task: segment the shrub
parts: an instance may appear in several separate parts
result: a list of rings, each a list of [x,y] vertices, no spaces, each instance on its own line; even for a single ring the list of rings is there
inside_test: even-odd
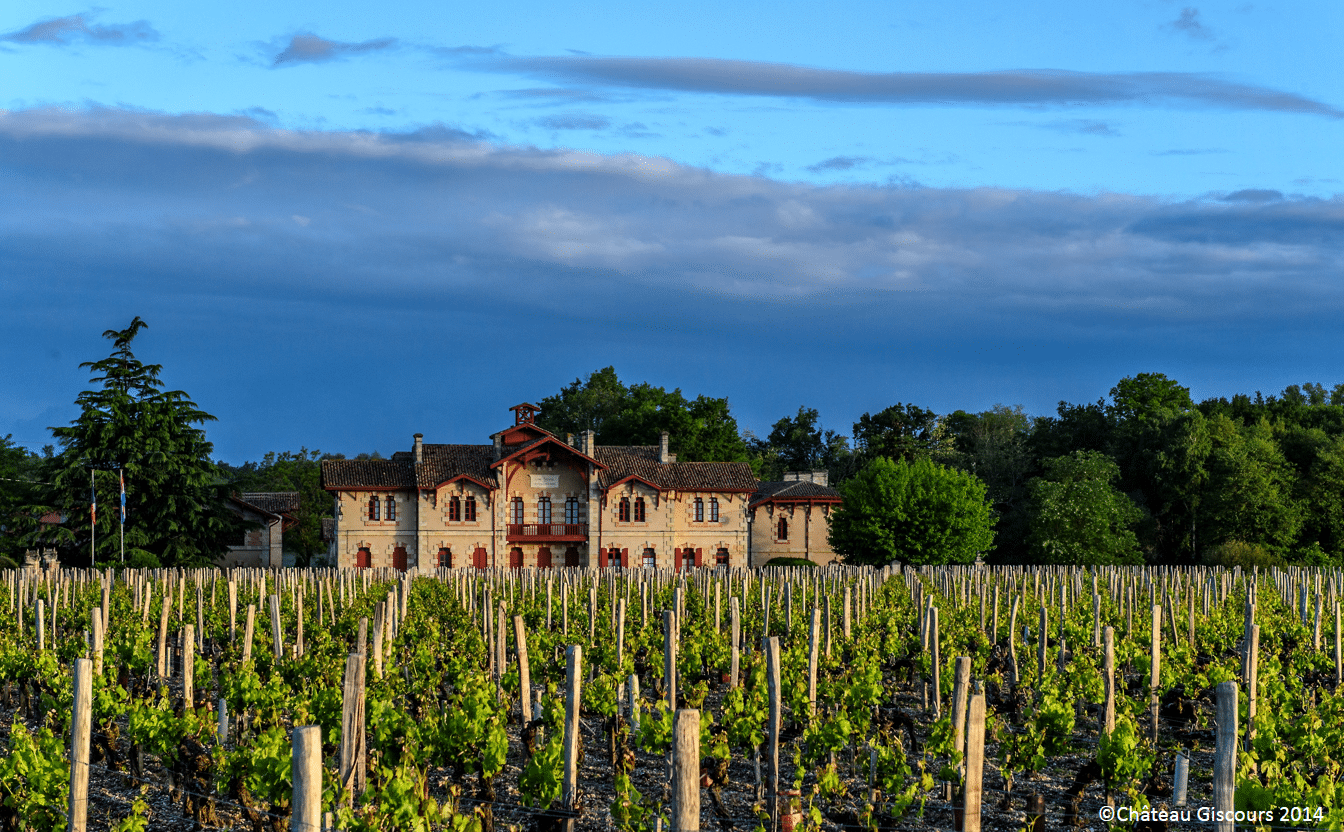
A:
[[[1249,568],[1260,567],[1264,568],[1284,565],[1283,559],[1271,553],[1264,546],[1237,540],[1230,540],[1221,544],[1205,549],[1203,555],[1203,561],[1206,565]]]

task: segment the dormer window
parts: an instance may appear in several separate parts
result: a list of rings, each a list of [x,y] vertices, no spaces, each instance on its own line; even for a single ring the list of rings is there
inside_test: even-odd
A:
[[[465,501],[464,521],[469,522],[476,522],[476,497],[468,495]]]
[[[642,523],[646,521],[646,505],[643,496],[637,496],[634,502],[634,522]]]
[[[620,499],[618,510],[618,522],[630,522],[631,516],[631,501],[627,496]]]
[[[449,516],[448,518],[450,522],[457,522],[461,520],[461,499],[457,496],[452,496],[449,502]]]

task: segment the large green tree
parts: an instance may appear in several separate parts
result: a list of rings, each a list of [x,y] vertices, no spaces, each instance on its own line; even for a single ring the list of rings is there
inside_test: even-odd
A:
[[[682,461],[747,461],[747,449],[726,399],[700,395],[689,401],[678,388],[671,391],[645,383],[626,385],[619,380],[613,367],[606,367],[568,385],[559,392],[540,401],[539,425],[557,435],[593,430],[600,445],[657,445],[662,431],[669,431],[670,450]]]
[[[1205,547],[1234,540],[1261,545],[1275,555],[1288,555],[1296,543],[1304,521],[1302,505],[1293,496],[1295,482],[1294,471],[1273,439],[1272,428],[1265,421],[1241,428],[1225,416],[1216,416],[1209,420],[1211,448],[1208,458],[1208,488],[1202,507]]]
[[[1072,454],[1045,461],[1044,475],[1029,481],[1030,513],[1029,551],[1034,562],[1073,565],[1101,565],[1142,564],[1142,558],[1134,527],[1143,514],[1129,497],[1116,489],[1113,483],[1119,478],[1119,468],[1110,458],[1096,451],[1077,451]]]
[[[45,504],[34,510],[56,510],[67,519],[53,534],[77,558],[88,553],[90,488],[96,487],[98,505],[96,547],[99,564],[118,560],[118,511],[119,471],[125,474],[127,514],[124,546],[137,562],[156,561],[168,565],[203,564],[224,553],[246,526],[227,505],[229,487],[211,459],[212,446],[200,425],[215,420],[180,390],[162,390],[161,365],[141,363],[132,352],[132,343],[147,324],[137,316],[125,330],[107,330],[103,335],[114,343],[113,353],[104,359],[79,365],[92,371],[95,388],[81,393],[76,400],[81,415],[68,426],[51,429],[61,449],[50,464]]]
[[[852,563],[882,564],[894,561],[917,564],[969,563],[993,544],[993,515],[983,482],[970,473],[940,465],[923,456],[912,461],[876,457],[840,488],[844,502],[831,516],[830,544]]]
[[[748,445],[754,470],[763,481],[780,481],[787,471],[806,471],[827,468],[832,479],[837,479],[836,473],[844,468],[850,456],[847,440],[832,430],[825,429],[820,422],[820,414],[816,409],[800,406],[796,415],[783,417],[774,423],[771,431],[764,440],[749,437]]]

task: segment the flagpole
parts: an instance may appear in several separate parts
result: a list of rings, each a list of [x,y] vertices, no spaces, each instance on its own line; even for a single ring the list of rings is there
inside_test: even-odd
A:
[[[91,534],[90,546],[91,562],[91,567],[96,567],[96,552],[95,548],[96,528],[96,486],[94,476],[94,469],[90,468],[91,492],[91,503],[90,512]]]
[[[123,565],[125,560],[124,539],[124,528],[126,516],[126,497],[124,477],[124,467],[119,468],[120,490],[120,558]]]

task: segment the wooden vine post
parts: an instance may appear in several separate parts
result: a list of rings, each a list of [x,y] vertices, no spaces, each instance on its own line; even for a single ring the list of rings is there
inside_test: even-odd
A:
[[[95,675],[101,676],[103,670],[104,654],[104,628],[105,618],[103,614],[103,608],[95,608],[91,614],[93,671]]]
[[[352,805],[354,796],[364,791],[366,779],[365,689],[366,667],[366,655],[361,651],[348,654],[345,671],[343,691],[341,740],[338,790],[346,806]]]
[[[1114,731],[1116,710],[1115,667],[1115,627],[1107,626],[1103,632],[1104,655],[1103,676],[1105,691],[1104,720],[1104,732],[1107,736]]]
[[[579,727],[582,677],[582,646],[577,644],[568,646],[566,650],[566,689],[564,738],[563,742],[564,766],[562,785],[562,804],[567,809],[575,812],[579,809],[577,788],[578,772],[577,768],[580,738]],[[573,832],[575,818],[570,817],[565,820],[566,832]]]
[[[732,596],[729,603],[730,613],[730,629],[731,657],[729,685],[730,689],[736,688],[738,683],[740,663],[740,602],[736,596]]]
[[[1159,729],[1159,698],[1160,676],[1162,607],[1159,603],[1152,606],[1151,653],[1150,694],[1151,716],[1151,735],[1155,746],[1157,742]]]
[[[966,730],[967,697],[969,692],[970,676],[972,661],[970,657],[960,656],[955,659],[954,668],[954,685],[952,709],[953,746],[956,753],[964,754],[965,750]]]
[[[256,612],[256,605],[249,604],[246,610],[244,640],[242,658],[243,662],[248,662],[251,658]]]
[[[781,672],[780,645],[777,637],[762,638],[762,649],[765,657],[768,700],[769,705],[766,733],[767,766],[766,771],[767,805],[770,817],[770,832],[778,828],[779,814],[779,753],[781,722]]]
[[[1217,685],[1216,700],[1216,739],[1213,793],[1215,814],[1215,828],[1217,832],[1235,832],[1234,812],[1234,804],[1236,769],[1236,751],[1238,740],[1238,686],[1236,682],[1226,681]]]
[[[810,617],[809,640],[808,679],[809,717],[814,717],[816,712],[817,690],[818,658],[820,631],[821,613],[819,609],[814,607]]]
[[[85,832],[87,827],[88,791],[92,712],[92,662],[88,659],[77,659],[74,668],[74,696],[72,717],[70,753],[71,757],[68,810],[68,829],[72,832]]]
[[[521,722],[525,725],[529,720],[529,712],[531,696],[530,672],[525,621],[521,615],[514,615],[513,620],[517,655],[520,677],[520,714]]]
[[[185,709],[190,710],[194,705],[195,624],[185,624],[183,632],[181,650],[182,667],[181,672],[183,692],[183,704]]]
[[[291,769],[292,773],[291,828],[294,832],[321,832],[322,765],[321,760],[321,726],[303,726],[294,728],[292,740]]]
[[[700,711],[693,709],[680,709],[675,712],[673,744],[672,797],[673,803],[671,817],[672,829],[676,832],[698,832],[700,815]]]
[[[963,793],[963,815],[962,832],[981,832],[982,787],[984,766],[986,702],[984,694],[976,694],[971,697],[967,714],[967,729],[965,737],[965,775]]]
[[[664,629],[664,683],[669,711],[675,713],[677,701],[677,687],[675,615],[674,610],[663,610],[662,614]]]

